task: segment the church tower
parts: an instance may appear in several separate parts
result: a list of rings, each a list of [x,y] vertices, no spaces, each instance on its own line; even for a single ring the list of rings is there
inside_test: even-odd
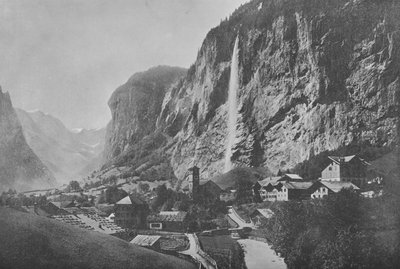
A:
[[[194,166],[188,170],[192,172],[192,185],[191,183],[192,189],[192,198],[194,202],[198,202],[199,196],[199,188],[200,182],[199,184],[200,179],[199,174],[199,167],[195,166]]]

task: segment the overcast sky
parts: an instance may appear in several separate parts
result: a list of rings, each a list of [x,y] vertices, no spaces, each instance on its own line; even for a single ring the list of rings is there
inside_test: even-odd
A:
[[[105,126],[111,117],[107,102],[114,89],[125,82],[134,73],[161,64],[188,67],[195,61],[197,52],[208,30],[213,27],[247,0],[34,0],[0,0],[0,84],[4,90],[10,92],[14,106],[27,110],[38,109],[58,117],[70,128],[96,128]]]

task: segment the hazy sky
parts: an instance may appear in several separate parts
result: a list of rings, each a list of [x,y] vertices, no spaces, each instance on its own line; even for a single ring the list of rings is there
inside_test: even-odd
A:
[[[70,128],[95,128],[105,126],[111,117],[107,102],[114,89],[125,82],[134,73],[161,64],[189,67],[194,61],[203,39],[210,28],[218,25],[221,20],[230,14],[246,0],[37,0],[0,0],[0,83],[3,89],[10,92],[14,106],[29,110],[38,109],[58,117]]]

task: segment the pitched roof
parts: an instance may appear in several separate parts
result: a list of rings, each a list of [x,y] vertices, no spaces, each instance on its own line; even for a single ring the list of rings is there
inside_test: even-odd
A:
[[[260,214],[266,218],[270,218],[273,214],[273,211],[269,209],[265,208],[266,209],[256,209],[255,212],[259,212]]]
[[[142,200],[142,199],[137,196],[133,194],[132,194],[123,198],[116,203],[116,204],[120,205],[124,204],[128,205],[131,204],[142,205],[146,203]]]
[[[148,235],[137,235],[135,238],[130,241],[130,243],[135,244],[140,246],[149,247],[154,245],[161,237],[162,236]]]
[[[284,186],[288,189],[306,189],[310,188],[313,184],[313,182],[284,182],[283,185]]]
[[[355,190],[359,190],[359,188],[357,186],[350,182],[342,182],[338,181],[338,182],[325,181],[321,181],[321,185],[322,184],[332,191],[336,193],[343,189],[348,189],[352,188]]]
[[[264,179],[260,181],[258,181],[258,184],[262,187],[266,186],[271,183],[272,184],[278,183],[276,182],[282,177],[277,176],[279,177],[269,177]]]
[[[354,159],[354,158],[358,158],[362,163],[366,165],[371,165],[363,159],[359,157],[356,155],[351,155],[349,156],[328,156],[329,159],[338,164],[340,164],[342,162],[347,163]]]
[[[296,174],[286,174],[283,176],[282,177],[286,176],[292,179],[302,180],[303,178],[300,176]]]
[[[163,221],[182,222],[186,218],[187,212],[181,211],[162,211],[158,214],[148,216],[148,221]]]

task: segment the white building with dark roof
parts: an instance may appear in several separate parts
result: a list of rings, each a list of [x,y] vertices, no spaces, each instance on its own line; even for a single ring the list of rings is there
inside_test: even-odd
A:
[[[327,181],[318,181],[316,182],[315,182],[311,189],[312,190],[311,197],[313,199],[318,198],[322,198],[328,195],[332,194],[337,193],[343,189],[350,189],[356,191],[361,190],[357,186],[350,182],[343,182],[331,181],[333,182]]]
[[[361,158],[356,155],[349,156],[329,156],[330,164],[322,171],[321,176],[321,181],[351,182],[359,187],[363,185],[367,182],[367,178],[366,174],[367,168],[370,164]]]

